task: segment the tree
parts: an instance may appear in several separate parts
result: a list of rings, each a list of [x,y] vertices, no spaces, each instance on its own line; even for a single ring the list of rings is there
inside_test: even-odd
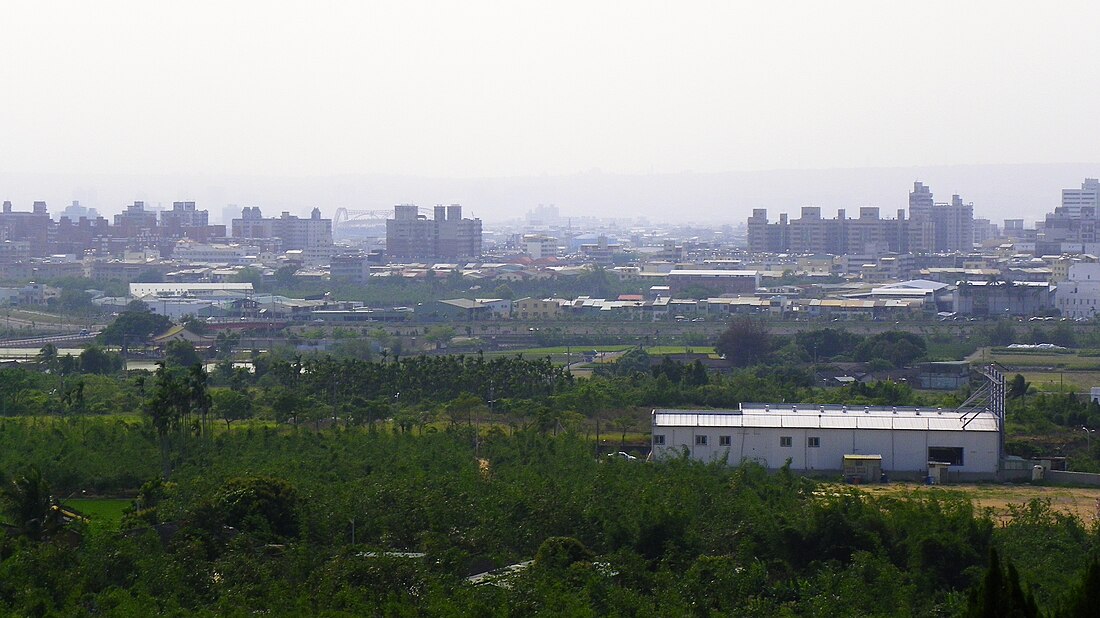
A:
[[[179,429],[190,399],[186,383],[176,375],[176,371],[169,370],[164,363],[159,363],[153,378],[153,385],[143,407],[143,412],[149,419],[156,433],[160,449],[163,479],[167,480],[171,470],[170,450],[172,437]]]
[[[837,356],[851,354],[862,338],[840,329],[825,328],[808,331],[803,331],[796,334],[794,338],[795,343],[806,353],[807,357],[816,361],[832,359]]]
[[[1063,322],[1054,327],[1050,334],[1050,343],[1067,348],[1073,348],[1077,347],[1077,339],[1073,327],[1068,323]]]
[[[682,363],[674,360],[669,356],[665,355],[660,364],[651,368],[650,371],[654,378],[664,375],[670,381],[676,383],[680,382],[684,373],[684,367]]]
[[[474,413],[484,408],[485,404],[478,396],[468,392],[463,392],[450,402],[446,406],[445,410],[452,426],[457,426],[464,418],[472,427]]]
[[[583,543],[573,537],[550,537],[545,540],[538,549],[532,565],[532,569],[559,575],[571,565],[577,562],[591,562],[595,556]]]
[[[84,373],[103,375],[115,373],[121,370],[123,364],[121,356],[117,353],[107,351],[103,348],[96,345],[92,345],[85,349],[79,356],[79,363],[80,371]]]
[[[274,275],[276,283],[281,287],[286,288],[292,286],[294,282],[294,277],[297,272],[298,268],[292,265],[287,265],[279,268]]]
[[[251,267],[247,267],[240,270],[233,278],[234,282],[241,283],[251,283],[255,289],[258,289],[262,282],[263,278],[263,273],[259,269]]]
[[[52,343],[48,343],[41,348],[35,360],[36,365],[43,371],[49,373],[57,373],[59,366],[58,348]]]
[[[1011,320],[999,320],[990,330],[987,335],[990,345],[999,346],[1008,345],[1014,343],[1016,339],[1016,332]]]
[[[20,534],[36,541],[48,538],[61,524],[61,516],[55,499],[51,494],[50,488],[37,466],[31,465],[23,474],[13,479],[0,490],[0,504],[3,508],[3,512]]]
[[[728,327],[719,337],[715,345],[716,351],[734,366],[747,366],[764,362],[771,354],[773,347],[773,338],[762,322],[746,317],[733,320]]]
[[[502,299],[506,299],[510,300],[514,298],[515,294],[512,288],[506,283],[502,283],[496,287],[493,292],[495,296]]]
[[[61,397],[62,406],[64,414],[73,414],[78,415],[83,414],[86,410],[86,402],[84,392],[85,385],[83,380],[78,380],[75,385],[64,388]]]
[[[980,585],[971,591],[966,614],[967,618],[1035,618],[1040,615],[1034,598],[1022,587],[1017,570],[1010,560],[1004,569],[998,557],[996,550],[991,548],[990,553],[990,563]]]
[[[855,359],[860,362],[867,362],[877,359],[889,361],[894,367],[902,367],[907,366],[926,355],[927,345],[923,337],[917,334],[901,331],[887,331],[870,336],[862,341],[856,348],[854,353]]]
[[[284,480],[266,477],[243,477],[229,480],[216,497],[214,503],[214,514],[223,524],[244,532],[273,540],[278,540],[295,537],[298,533],[298,497],[295,488]]]
[[[682,382],[688,386],[702,386],[709,383],[709,375],[705,367],[701,361],[697,359],[686,368],[682,377]]]
[[[227,389],[213,390],[210,395],[212,402],[212,413],[215,417],[225,421],[227,430],[231,429],[231,422],[239,420],[245,420],[252,417],[253,413],[252,398],[245,393]]]
[[[595,371],[598,375],[609,376],[629,376],[651,372],[649,354],[639,347],[628,350],[610,363],[601,363],[597,366]]]
[[[200,430],[203,435],[207,435],[208,431],[207,420],[211,410],[212,402],[207,386],[208,374],[199,362],[189,366],[184,381],[187,398],[187,414],[198,414],[200,421]]]
[[[1008,381],[1008,386],[1006,395],[1010,399],[1017,399],[1026,395],[1028,390],[1030,387],[1030,383],[1025,380],[1024,376],[1020,374],[1016,374],[1012,379]]]
[[[1095,616],[1100,605],[1100,559],[1093,557],[1089,562],[1079,584],[1072,589],[1065,605],[1059,615],[1069,618],[1083,618]]]
[[[240,334],[236,332],[227,333],[223,331],[217,334],[214,343],[215,356],[219,359],[228,359],[232,358],[233,350],[240,342]]]
[[[273,416],[276,421],[281,423],[291,421],[297,427],[299,410],[302,404],[302,399],[296,390],[281,385],[267,389],[266,393],[267,405],[271,408]]]
[[[440,325],[428,329],[424,336],[424,340],[435,345],[437,350],[446,346],[455,335],[455,330],[452,326]]]
[[[206,323],[193,314],[187,314],[182,316],[178,321],[179,324],[192,333],[199,335],[205,335],[208,333],[209,329]]]
[[[153,335],[164,331],[171,326],[171,322],[167,317],[153,313],[143,302],[135,300],[128,304],[126,311],[120,313],[118,317],[100,333],[99,340],[104,344],[121,346],[124,355],[130,344],[143,342]]]
[[[168,343],[165,347],[165,364],[171,367],[189,367],[193,365],[201,365],[202,360],[191,343],[183,340],[176,340]]]

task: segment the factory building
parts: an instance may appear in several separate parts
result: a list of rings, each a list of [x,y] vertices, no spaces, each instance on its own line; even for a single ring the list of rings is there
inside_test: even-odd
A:
[[[982,373],[988,379],[962,407],[955,409],[849,406],[806,404],[743,404],[736,410],[689,410],[659,409],[652,412],[652,445],[655,458],[685,454],[700,461],[718,461],[734,465],[750,460],[773,470],[789,462],[792,470],[821,475],[842,475],[849,460],[873,458],[885,474],[898,478],[924,478],[934,466],[944,469],[952,480],[976,480],[997,478],[1003,455],[1004,380],[1000,373],[990,368]]]

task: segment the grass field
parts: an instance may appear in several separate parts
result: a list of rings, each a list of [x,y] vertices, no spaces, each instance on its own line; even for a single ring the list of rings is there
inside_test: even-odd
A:
[[[1100,385],[1100,357],[1082,356],[1075,354],[1044,354],[1014,353],[999,351],[994,352],[988,348],[983,348],[967,358],[972,362],[984,362],[995,361],[1006,367],[1009,375],[1020,373],[1038,390],[1051,391],[1087,392],[1090,387]]]
[[[1075,370],[1095,370],[1100,371],[1100,357],[1083,357],[1071,354],[1059,355],[1054,354],[1046,355],[1015,354],[994,353],[986,356],[1008,367],[1045,367]]]
[[[1100,385],[1100,371],[1061,371],[1055,370],[1042,372],[1038,371],[1028,371],[1020,372],[1035,388],[1041,391],[1070,391],[1078,393],[1087,393],[1090,387]]]
[[[124,498],[75,498],[62,501],[63,504],[78,511],[94,523],[101,523],[112,528],[117,528],[121,522],[124,510],[129,507],[132,501]]]

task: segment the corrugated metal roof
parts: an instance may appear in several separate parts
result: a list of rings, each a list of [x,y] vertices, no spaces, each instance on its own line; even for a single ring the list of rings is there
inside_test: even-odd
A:
[[[848,429],[922,431],[959,431],[998,432],[998,420],[990,411],[967,417],[954,411],[928,408],[896,408],[825,406],[810,404],[743,404],[742,410],[676,410],[662,409],[654,410],[653,423],[654,427],[724,427],[765,428]]]

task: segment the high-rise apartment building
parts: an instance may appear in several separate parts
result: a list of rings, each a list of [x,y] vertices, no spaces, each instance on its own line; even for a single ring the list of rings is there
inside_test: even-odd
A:
[[[973,204],[963,203],[959,196],[954,196],[951,203],[935,204],[930,188],[917,181],[909,197],[909,217],[902,208],[894,219],[882,218],[878,207],[860,207],[858,219],[848,218],[845,209],[838,210],[837,218],[823,219],[819,207],[802,207],[800,219],[788,220],[784,213],[777,224],[769,224],[766,209],[755,209],[747,224],[747,236],[750,252],[779,252],[849,254],[920,253],[969,251],[973,245]]]
[[[933,251],[935,246],[935,225],[933,219],[933,213],[935,205],[932,192],[929,187],[918,181],[914,183],[914,188],[909,194],[909,223],[906,230],[907,242],[906,248],[907,252],[922,253]]]
[[[167,229],[191,227],[203,227],[209,225],[209,216],[208,211],[197,209],[194,201],[188,201],[184,202],[173,202],[172,210],[161,212],[160,217],[161,225]]]
[[[1066,215],[1073,219],[1091,219],[1096,217],[1100,211],[1100,180],[1093,178],[1086,178],[1079,189],[1062,189],[1062,207]]]
[[[157,228],[157,212],[146,209],[144,201],[135,201],[132,205],[128,205],[123,212],[114,216],[114,226],[119,229],[120,235],[131,237],[135,237],[143,233],[147,233]]]
[[[328,263],[333,251],[332,228],[332,220],[322,218],[319,208],[313,209],[309,218],[305,219],[283,212],[279,218],[264,218],[259,207],[244,207],[241,218],[232,220],[232,234],[234,238],[258,240],[279,239],[281,251],[302,250],[304,263],[311,266]]]
[[[933,225],[935,242],[933,248],[934,252],[949,252],[970,251],[973,247],[973,204],[963,202],[960,196],[955,194],[950,203],[936,204],[933,209]]]
[[[394,218],[386,220],[386,257],[391,260],[460,261],[480,258],[482,246],[482,226],[480,218],[463,219],[461,205],[435,206],[432,220],[418,213],[418,209],[414,204],[395,205]]]
[[[41,256],[48,255],[48,246],[50,221],[46,203],[41,201],[37,201],[33,203],[31,212],[24,212],[14,211],[11,201],[4,201],[0,214],[0,241],[28,241],[30,245],[30,255],[35,256]]]

